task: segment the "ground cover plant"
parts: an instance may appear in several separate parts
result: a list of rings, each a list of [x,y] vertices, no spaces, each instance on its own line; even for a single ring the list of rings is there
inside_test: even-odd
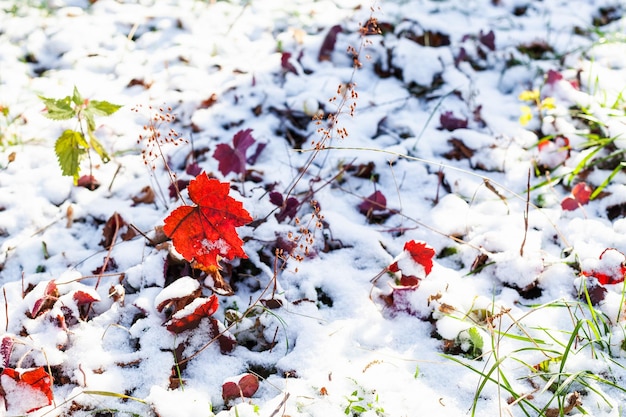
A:
[[[57,2],[0,0],[0,280],[3,304],[0,308],[0,414],[10,416],[357,416],[476,415],[529,416],[622,416],[626,399],[626,246],[624,153],[626,72],[623,5],[616,1],[390,1],[367,3],[352,0],[279,2],[62,0]]]

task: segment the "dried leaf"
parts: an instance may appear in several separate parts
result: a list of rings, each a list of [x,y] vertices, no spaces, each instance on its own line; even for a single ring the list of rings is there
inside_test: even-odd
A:
[[[2,361],[2,366],[5,368],[9,366],[10,360],[11,355],[13,347],[13,338],[9,336],[4,336],[0,344],[0,354]]]
[[[446,130],[451,131],[458,129],[467,128],[468,126],[468,120],[466,119],[457,118],[451,111],[445,111],[440,116],[440,122],[441,128]]]
[[[45,312],[49,310],[53,307],[59,296],[59,293],[55,282],[52,279],[47,285],[44,291],[42,298],[37,299],[30,313],[30,317],[34,318]]]
[[[153,190],[150,186],[145,186],[140,192],[137,196],[131,197],[134,205],[141,204],[150,204],[154,203],[155,199],[155,194]]]

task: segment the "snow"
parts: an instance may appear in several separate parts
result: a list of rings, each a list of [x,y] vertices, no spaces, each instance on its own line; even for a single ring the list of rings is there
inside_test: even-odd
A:
[[[616,140],[596,155],[602,156],[626,148],[623,86],[625,81],[624,6],[613,0],[573,0],[566,2],[392,0],[375,4],[353,0],[292,2],[173,0],[123,2],[111,0],[58,0],[46,2],[0,0],[0,267],[2,334],[15,342],[7,360],[10,368],[52,370],[54,402],[2,373],[0,380],[7,415],[20,415],[34,407],[33,416],[86,416],[105,412],[153,416],[463,416],[475,406],[477,415],[537,415],[560,402],[549,383],[558,372],[581,373],[565,393],[579,392],[582,404],[568,415],[618,416],[626,400],[624,283],[605,285],[606,293],[591,308],[579,292],[593,272],[619,275],[625,259],[624,174],[620,171],[597,198],[573,211],[563,211],[559,203],[580,180],[596,189],[608,178],[621,156],[574,175],[568,175],[595,150],[581,148],[595,134]],[[158,106],[171,106],[177,121],[158,128],[178,130],[188,143],[163,146],[164,157],[179,181],[193,179],[184,169],[194,161],[209,175],[230,183],[230,196],[241,202],[255,222],[238,230],[248,259],[223,260],[221,272],[236,294],[220,297],[214,317],[238,343],[234,351],[223,354],[205,318],[196,328],[175,335],[165,328],[166,316],[192,312],[211,295],[205,274],[183,261],[170,242],[158,240],[165,217],[184,202],[169,197],[170,178],[158,155],[154,171],[144,164],[138,138]],[[81,175],[93,174],[101,185],[93,192],[62,176],[54,151],[56,138],[66,129],[77,129],[76,120],[47,120],[39,96],[63,98],[76,86],[85,98],[124,105],[115,115],[97,117],[95,134],[113,159],[104,165],[94,152],[81,163]],[[213,152],[241,129],[251,129],[256,142],[266,144],[244,181],[239,174],[220,175]],[[345,139],[334,129],[328,149],[315,154],[309,148],[323,138],[310,117],[340,111],[337,127],[347,129]],[[250,398],[222,399],[222,385],[245,373],[258,375],[261,388]],[[125,241],[120,234],[111,249],[102,247],[104,224],[115,212],[141,233]],[[424,241],[437,253],[430,275],[402,251],[409,240]],[[295,219],[277,220],[278,208],[268,200],[272,190],[302,202]],[[535,89],[555,100],[555,108],[542,111],[517,98],[521,92]],[[403,273],[421,278],[418,287],[403,288],[390,273],[369,281],[396,260]],[[521,401],[512,405],[512,393],[490,380],[477,395],[484,373],[497,366]],[[357,206],[377,190],[387,198],[387,208],[368,217]],[[318,61],[319,50],[330,27],[341,25],[330,61]],[[425,31],[449,36],[451,44],[434,47],[419,44],[415,38]],[[468,128],[447,131],[439,121],[445,112],[468,121]],[[539,150],[536,143],[544,135],[566,136],[572,149],[568,154],[556,141]],[[517,47],[547,42],[554,50],[534,59]],[[358,28],[374,16],[384,32],[362,38]],[[275,248],[287,249],[298,238],[300,260],[276,256]],[[522,105],[530,105],[534,117],[526,127],[518,123]],[[154,202],[132,203],[147,185],[155,192]],[[603,12],[620,16],[596,29],[591,21]],[[219,240],[196,242],[208,252],[231,245]],[[348,47],[361,48],[361,67],[355,71]],[[564,78],[552,84],[544,83],[547,70],[558,71]],[[588,111],[597,125],[572,116],[573,109]],[[493,30],[496,49],[492,51],[479,39]],[[78,290],[98,300],[88,306],[77,299]],[[280,66],[285,52],[296,74]],[[475,337],[483,339],[482,351],[474,358]],[[58,294],[45,294],[49,281],[57,283]],[[366,176],[355,175],[370,162],[374,169]],[[549,369],[544,375],[534,369],[548,359]],[[354,83],[356,96],[345,95],[347,83]],[[157,312],[167,301],[175,311]],[[310,199],[318,201],[319,214],[311,208]],[[32,318],[37,303],[46,307]],[[106,259],[110,269],[98,274]]]

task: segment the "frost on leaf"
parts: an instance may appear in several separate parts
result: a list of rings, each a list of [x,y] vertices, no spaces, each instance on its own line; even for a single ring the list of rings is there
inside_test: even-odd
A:
[[[209,317],[215,313],[219,307],[219,303],[216,295],[214,294],[208,298],[197,298],[184,308],[173,315],[169,321],[165,323],[166,329],[172,332],[178,334],[184,331],[197,328],[201,320],[206,317]]]
[[[34,369],[22,371],[21,372],[11,368],[5,368],[0,375],[0,394],[3,397],[6,409],[11,415],[29,413],[51,404],[53,399],[52,387],[52,379],[42,366]]]
[[[231,260],[236,257],[247,258],[242,247],[243,243],[236,231],[236,227],[242,226],[252,221],[251,215],[243,208],[242,203],[229,196],[229,183],[223,183],[215,179],[210,179],[204,172],[190,182],[188,189],[190,199],[197,205],[193,206],[182,206],[173,211],[165,220],[163,230],[166,235],[171,238],[175,249],[188,261],[195,261],[199,268],[210,272],[218,268],[218,258],[225,258]]]

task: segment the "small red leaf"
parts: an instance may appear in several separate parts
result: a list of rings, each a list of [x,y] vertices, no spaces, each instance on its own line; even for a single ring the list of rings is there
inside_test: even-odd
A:
[[[340,25],[336,25],[331,27],[326,36],[320,48],[318,59],[320,61],[331,61],[331,56],[335,46],[338,34],[342,32],[342,29]]]
[[[586,183],[582,182],[577,184],[576,184],[572,190],[572,194],[577,201],[582,205],[588,204],[590,196],[592,193],[591,189]]]
[[[281,55],[281,66],[285,73],[286,72],[290,72],[297,75],[297,70],[295,67],[290,61],[292,54],[289,52],[283,52]]]
[[[89,304],[100,301],[100,298],[96,296],[83,291],[75,291],[72,297],[76,302],[78,306]]]
[[[386,198],[381,191],[378,190],[369,196],[358,206],[360,213],[366,215],[374,211],[382,211],[386,209]]]
[[[183,309],[173,315],[171,319],[165,323],[167,330],[177,334],[190,329],[195,329],[203,318],[212,316],[217,311],[219,304],[217,296],[214,294],[207,299],[205,298],[198,298],[192,302]]]
[[[562,209],[567,211],[571,211],[576,210],[579,206],[579,204],[577,200],[572,197],[566,197],[562,200],[561,205]]]
[[[581,205],[586,205],[589,201],[592,190],[584,181],[580,183],[576,184],[573,188],[570,196],[564,198],[561,203],[562,209],[570,211],[577,209]]]
[[[228,354],[235,350],[237,342],[234,336],[229,332],[227,330],[221,322],[212,317],[208,320],[210,320],[211,329],[211,333],[210,337],[214,338],[217,336],[221,354]]]
[[[219,171],[224,175],[234,172],[238,174],[243,174],[246,169],[246,153],[249,147],[256,142],[251,133],[253,129],[245,129],[236,133],[233,138],[233,146],[226,144],[220,144],[217,146],[213,156],[219,162],[218,167]]]
[[[468,120],[466,119],[457,118],[451,111],[445,111],[440,116],[440,122],[441,128],[450,131],[454,130],[468,127]]]
[[[430,274],[433,266],[433,259],[435,255],[435,250],[424,242],[417,242],[412,240],[405,243],[404,250],[408,252],[413,260],[424,268],[426,275]]]
[[[547,84],[552,86],[557,82],[563,79],[563,75],[562,74],[558,72],[553,70],[549,70],[546,77],[546,82]]]
[[[225,382],[222,386],[222,398],[226,401],[242,397],[249,398],[258,390],[259,386],[258,378],[252,374],[246,373]]]
[[[626,276],[626,256],[620,251],[614,248],[606,248],[599,257],[600,264],[595,268],[581,272],[584,276],[595,277],[601,285],[609,285],[622,283]]]
[[[0,344],[0,354],[2,361],[2,366],[5,368],[9,366],[13,345],[13,338],[8,336],[4,336]]]
[[[232,259],[236,257],[247,258],[242,247],[243,243],[236,231],[236,227],[242,226],[252,221],[250,215],[243,207],[242,203],[229,196],[230,186],[215,179],[211,179],[204,173],[190,182],[188,189],[190,198],[197,206],[182,206],[173,211],[165,220],[163,232],[172,239],[174,247],[188,261],[195,261],[200,268],[207,270],[218,267],[218,257]]]
[[[492,29],[489,32],[485,34],[481,29],[478,36],[478,38],[479,42],[486,46],[486,47],[492,51],[496,50],[495,49],[495,34]]]
[[[31,310],[30,317],[34,318],[38,316],[46,311],[50,310],[54,305],[59,296],[59,293],[55,282],[52,279],[47,285],[42,297],[36,300]]]

